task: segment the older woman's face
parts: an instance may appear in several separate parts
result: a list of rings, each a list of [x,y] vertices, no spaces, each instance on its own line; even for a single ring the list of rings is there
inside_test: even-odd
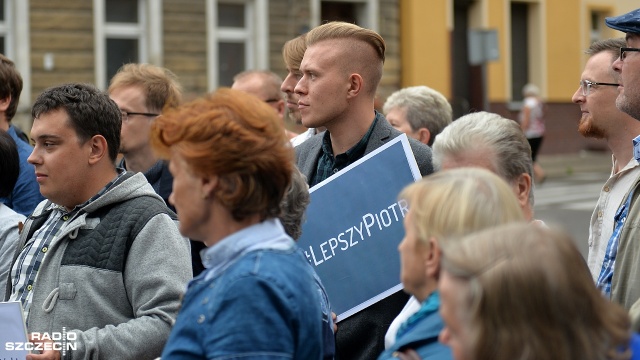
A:
[[[174,152],[169,165],[169,169],[173,177],[173,187],[172,192],[169,198],[169,202],[175,207],[178,215],[180,231],[184,236],[194,239],[203,240],[206,233],[206,229],[204,225],[208,217],[208,209],[205,205],[201,178],[193,175],[184,159],[178,153]]]
[[[405,233],[405,237],[399,245],[398,250],[400,254],[401,264],[401,273],[400,275],[405,291],[415,296],[419,301],[423,301],[426,294],[423,291],[427,283],[426,265],[425,260],[426,246],[418,238],[415,230],[413,216],[410,209],[404,220]]]
[[[443,270],[439,281],[440,305],[439,311],[445,325],[439,336],[439,341],[451,348],[454,360],[471,360],[471,344],[468,306],[465,301],[467,293],[467,282],[453,277],[447,272]]]

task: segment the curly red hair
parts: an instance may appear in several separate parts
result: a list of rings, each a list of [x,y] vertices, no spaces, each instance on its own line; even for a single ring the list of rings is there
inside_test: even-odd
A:
[[[202,176],[215,175],[219,177],[220,185],[213,194],[219,202],[229,210],[235,220],[239,221],[258,213],[262,219],[279,216],[280,202],[289,185],[293,168],[293,150],[286,138],[282,122],[272,108],[252,95],[226,88],[222,88],[214,93],[169,110],[155,120],[151,130],[151,142],[154,149],[161,158],[170,159],[173,152],[177,152],[186,162],[194,174]]]

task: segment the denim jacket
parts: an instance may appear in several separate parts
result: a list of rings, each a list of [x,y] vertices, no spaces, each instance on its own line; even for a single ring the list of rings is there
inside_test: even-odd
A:
[[[301,359],[322,359],[321,306],[312,272],[305,259],[300,256],[292,239],[286,235],[279,221],[272,219],[246,228],[227,237],[203,252],[203,261],[207,269],[190,283],[184,298],[181,310],[162,355],[162,360],[173,359]]]

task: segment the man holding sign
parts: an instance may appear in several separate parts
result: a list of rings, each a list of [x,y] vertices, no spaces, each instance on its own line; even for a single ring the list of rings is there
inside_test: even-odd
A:
[[[344,22],[331,22],[312,29],[306,36],[307,49],[300,67],[302,76],[294,90],[301,97],[298,103],[303,125],[307,127],[326,127],[327,131],[316,135],[296,148],[297,165],[312,186],[316,185],[402,134],[393,128],[382,115],[374,110],[374,99],[376,90],[381,78],[385,53],[385,43],[381,36],[374,31]],[[384,350],[384,336],[386,329],[405,304],[409,296],[400,291],[340,322],[336,340],[337,359],[374,359]],[[430,147],[410,138],[409,143],[421,174],[426,175],[433,172]],[[379,169],[381,173],[387,169]]]

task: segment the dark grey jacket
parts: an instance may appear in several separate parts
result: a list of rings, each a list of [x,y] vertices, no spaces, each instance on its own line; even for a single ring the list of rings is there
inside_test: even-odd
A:
[[[160,355],[179,310],[181,297],[188,282],[192,277],[188,241],[179,232],[174,216],[141,173],[127,173],[107,192],[86,207],[69,222],[49,248],[34,284],[32,302],[27,319],[29,332],[60,332],[64,326],[68,332],[75,332],[77,350],[68,351],[63,359],[153,359]],[[25,244],[36,228],[42,225],[49,213],[45,210],[49,201],[43,201],[25,223],[18,243]],[[11,282],[7,286],[7,294],[11,294]]]
[[[324,131],[307,140],[295,148],[296,152],[296,160],[299,170],[309,179],[313,178],[322,149],[322,142]],[[364,155],[368,154],[398,136],[403,134],[391,126],[381,113],[376,112],[378,120],[373,130],[365,151]],[[431,148],[424,144],[410,137],[409,142],[420,171],[423,176],[430,174],[434,171],[432,163],[432,155]]]

